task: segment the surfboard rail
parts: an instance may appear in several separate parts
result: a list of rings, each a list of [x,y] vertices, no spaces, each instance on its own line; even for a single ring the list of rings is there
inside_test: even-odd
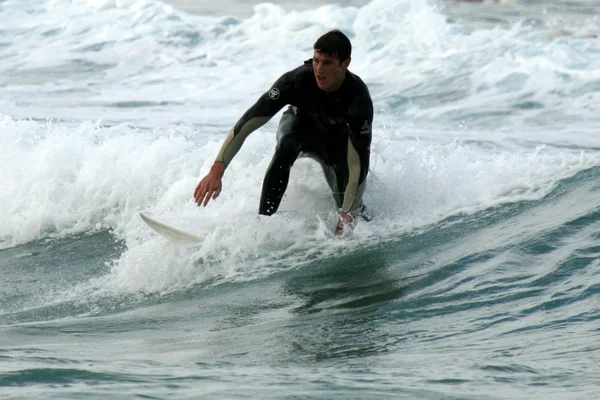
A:
[[[175,242],[199,243],[204,240],[204,237],[190,232],[188,232],[170,225],[162,221],[158,220],[144,212],[140,212],[140,216],[145,223],[152,229],[159,234],[169,240]]]

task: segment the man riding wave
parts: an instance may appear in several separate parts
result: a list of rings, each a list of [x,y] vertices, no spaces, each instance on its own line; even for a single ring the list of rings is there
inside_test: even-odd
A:
[[[362,199],[368,173],[372,133],[373,105],[367,86],[359,77],[347,70],[351,60],[351,42],[340,30],[333,30],[320,37],[315,43],[313,57],[297,68],[284,74],[246,111],[227,136],[209,173],[200,181],[195,190],[194,197],[197,204],[206,206],[210,200],[218,197],[222,189],[222,177],[225,170],[249,134],[262,126],[285,106],[290,105],[282,115],[277,132],[277,144],[275,153],[264,178],[258,214],[271,215],[277,211],[288,184],[291,167],[298,157],[309,157],[319,162],[339,210],[340,217],[334,234],[339,235],[353,227],[355,218],[362,215],[364,210]]]

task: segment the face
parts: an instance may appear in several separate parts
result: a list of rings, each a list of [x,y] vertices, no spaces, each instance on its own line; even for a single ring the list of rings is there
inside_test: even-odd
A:
[[[333,57],[327,54],[322,53],[315,50],[313,57],[313,69],[318,87],[325,92],[332,92],[338,89],[342,84],[344,80],[346,71],[349,65],[351,60],[350,58],[340,63],[340,61],[337,57]]]

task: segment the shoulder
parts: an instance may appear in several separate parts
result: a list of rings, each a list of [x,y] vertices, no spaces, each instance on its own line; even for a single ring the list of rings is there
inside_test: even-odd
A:
[[[346,79],[348,86],[347,90],[349,91],[352,98],[349,108],[350,115],[359,116],[373,116],[373,103],[367,86],[361,78],[357,75],[347,71],[348,74]]]
[[[370,99],[370,94],[369,90],[367,86],[361,78],[357,75],[349,71],[347,71],[348,76],[347,80],[350,88],[355,96],[362,97],[366,97]]]
[[[308,79],[313,75],[312,63],[305,63],[283,74],[277,81],[278,83],[296,85],[304,83]]]

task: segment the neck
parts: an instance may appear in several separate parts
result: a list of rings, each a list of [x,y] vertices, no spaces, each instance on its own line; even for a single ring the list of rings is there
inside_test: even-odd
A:
[[[347,71],[344,72],[344,77],[336,86],[329,90],[323,90],[326,92],[331,93],[336,91],[340,89],[344,82],[345,82],[346,76]]]

